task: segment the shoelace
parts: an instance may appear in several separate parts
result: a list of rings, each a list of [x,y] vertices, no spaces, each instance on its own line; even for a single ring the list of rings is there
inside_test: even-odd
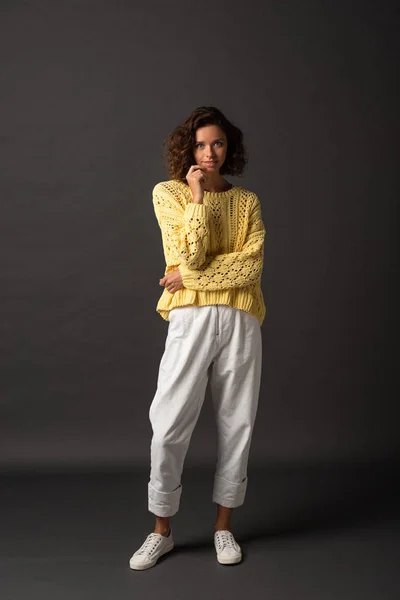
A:
[[[217,531],[216,534],[216,539],[219,551],[222,551],[224,547],[231,549],[235,551],[238,551],[238,549],[234,539],[233,534],[227,531],[221,530],[223,531]]]
[[[137,554],[143,554],[148,553],[150,556],[154,551],[155,549],[161,541],[161,539],[158,534],[152,533],[147,536],[147,537],[145,541],[137,552]]]

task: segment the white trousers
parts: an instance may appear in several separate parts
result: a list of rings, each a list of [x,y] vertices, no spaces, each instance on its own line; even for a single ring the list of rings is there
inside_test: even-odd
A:
[[[169,322],[165,350],[160,363],[156,393],[150,407],[149,416],[153,432],[151,444],[151,467],[148,488],[148,510],[158,516],[172,516],[178,511],[182,492],[181,477],[184,462],[192,434],[202,407],[209,377],[217,428],[217,461],[214,479],[212,501],[221,505],[234,508],[243,504],[247,487],[247,468],[252,432],[257,410],[261,376],[262,346],[261,329],[257,318],[244,311],[224,305],[208,305],[204,306],[186,306],[174,308],[169,314]]]

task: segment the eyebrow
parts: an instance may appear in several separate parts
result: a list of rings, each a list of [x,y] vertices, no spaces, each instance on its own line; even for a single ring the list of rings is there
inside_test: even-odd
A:
[[[220,141],[224,141],[224,139],[220,138],[216,138],[218,139],[213,140],[213,142]],[[201,140],[196,140],[196,143],[205,143]]]

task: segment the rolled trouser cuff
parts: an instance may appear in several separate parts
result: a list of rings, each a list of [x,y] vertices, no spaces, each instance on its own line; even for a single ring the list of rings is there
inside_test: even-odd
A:
[[[178,512],[182,490],[182,485],[179,485],[176,489],[171,492],[164,492],[158,491],[148,482],[148,510],[158,516],[165,517],[172,516]]]
[[[212,501],[228,508],[234,508],[243,505],[246,493],[248,477],[246,476],[242,482],[238,483],[233,483],[222,477],[216,475],[214,478],[214,483]]]

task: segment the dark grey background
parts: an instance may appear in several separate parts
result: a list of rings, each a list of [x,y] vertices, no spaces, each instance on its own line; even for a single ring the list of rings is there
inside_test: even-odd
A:
[[[154,310],[162,290],[157,282],[164,272],[161,238],[151,201],[152,186],[168,177],[161,158],[162,139],[198,105],[216,105],[243,130],[250,157],[245,177],[229,179],[255,191],[260,197],[267,232],[263,281],[267,315],[263,326],[264,358],[259,409],[250,460],[274,461],[390,459],[399,454],[398,397],[398,310],[396,254],[398,107],[395,85],[397,50],[394,6],[387,2],[335,1],[201,4],[116,1],[26,2],[18,1],[1,3],[0,57],[2,62],[0,259],[1,263],[1,469],[78,466],[148,464],[151,431],[148,416],[168,326]],[[188,461],[214,461],[215,431],[209,392],[189,450]]]

